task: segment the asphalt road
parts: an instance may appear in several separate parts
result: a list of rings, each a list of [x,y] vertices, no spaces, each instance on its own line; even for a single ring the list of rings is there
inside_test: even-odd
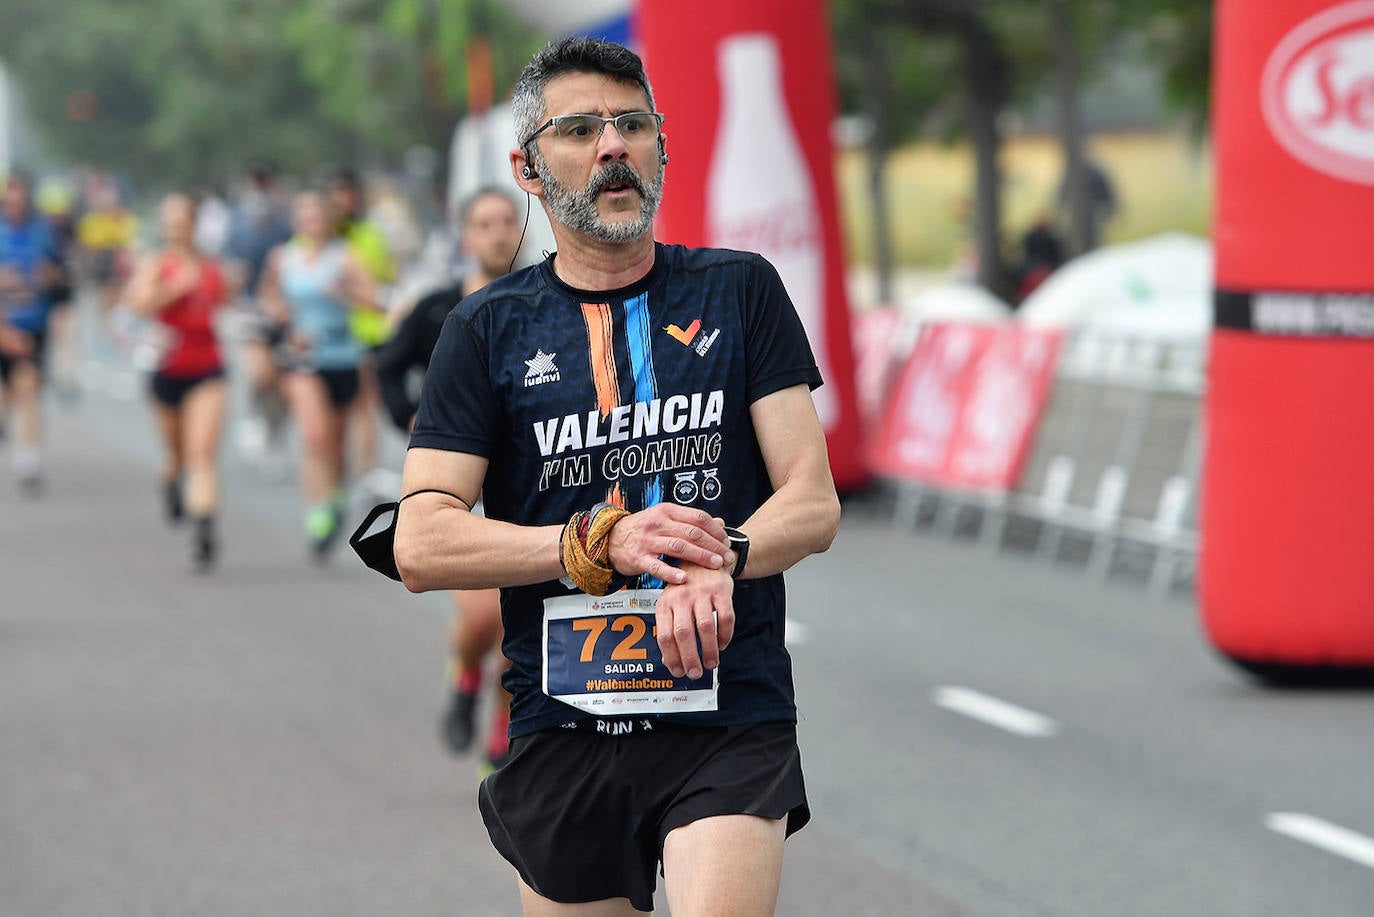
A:
[[[187,572],[184,535],[159,519],[152,428],[131,378],[106,369],[75,410],[54,410],[48,494],[23,501],[0,466],[0,913],[7,915],[514,914],[513,874],[491,849],[476,813],[474,761],[449,757],[438,744],[447,606],[440,596],[412,596],[340,554],[326,570],[307,563],[292,484],[264,482],[226,452],[223,564],[207,578]],[[885,521],[849,511],[835,548],[789,575],[791,634],[813,824],[789,842],[780,915],[1210,915],[1367,915],[1374,912],[1374,695],[1366,691],[1281,692],[1255,687],[1208,652],[1189,604],[1087,583],[1072,573],[892,529]]]

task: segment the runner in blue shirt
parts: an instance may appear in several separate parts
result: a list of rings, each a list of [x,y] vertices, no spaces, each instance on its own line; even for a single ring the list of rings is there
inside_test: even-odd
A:
[[[32,207],[32,185],[27,177],[16,172],[8,178],[0,204],[0,385],[13,422],[12,470],[23,492],[37,496],[42,486],[42,462],[41,385],[52,292],[61,287],[65,276],[62,261],[47,224]]]

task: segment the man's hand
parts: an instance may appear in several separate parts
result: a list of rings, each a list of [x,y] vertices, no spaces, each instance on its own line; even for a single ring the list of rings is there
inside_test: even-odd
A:
[[[686,583],[686,573],[664,561],[664,556],[711,569],[721,568],[732,557],[722,521],[702,511],[669,503],[662,503],[623,518],[614,525],[608,538],[608,555],[610,563],[617,573],[629,576],[646,573],[668,584]]]
[[[733,604],[733,581],[728,570],[702,567],[686,563],[679,571],[685,575],[682,583],[665,587],[656,606],[657,639],[665,664],[675,678],[685,674],[694,679],[719,666],[719,654],[732,640],[735,623]],[[698,636],[701,644],[700,657],[697,648]]]
[[[7,292],[22,292],[25,287],[24,280],[21,274],[14,268],[9,265],[0,265],[0,291]]]
[[[26,333],[0,323],[0,353],[13,358],[25,358],[31,356],[34,349],[32,336]]]

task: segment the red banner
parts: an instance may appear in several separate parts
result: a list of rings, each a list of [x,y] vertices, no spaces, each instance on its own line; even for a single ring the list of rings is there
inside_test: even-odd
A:
[[[865,428],[870,429],[876,426],[901,356],[896,350],[903,320],[901,312],[893,308],[873,308],[854,314],[854,347],[856,359],[856,386]]]
[[[1215,238],[1217,298],[1206,410],[1208,441],[1202,481],[1200,595],[1205,628],[1218,649],[1254,665],[1374,666],[1374,541],[1368,521],[1374,517],[1374,398],[1374,265],[1367,228],[1374,209],[1374,1],[1283,0],[1255,3],[1221,0],[1217,15],[1214,92],[1217,191]]]
[[[643,0],[637,14],[637,31],[659,109],[666,114],[664,129],[671,158],[667,191],[657,222],[658,236],[668,242],[760,252],[777,268],[804,323],[825,382],[814,398],[828,441],[832,472],[841,491],[858,487],[866,476],[860,452],[861,421],[856,397],[844,265],[834,187],[830,128],[835,108],[828,25],[822,0],[699,0],[693,3]]]
[[[877,474],[953,487],[990,490],[1011,490],[1019,479],[1048,395],[1061,338],[1059,331],[1008,325],[937,323],[924,327],[916,347],[904,366],[872,449],[872,467]]]

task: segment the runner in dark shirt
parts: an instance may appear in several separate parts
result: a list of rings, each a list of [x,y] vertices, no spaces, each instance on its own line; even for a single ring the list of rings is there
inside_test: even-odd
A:
[[[543,200],[558,244],[556,255],[468,296],[447,320],[426,378],[405,471],[394,553],[402,577],[411,590],[501,587],[512,706],[510,759],[482,784],[478,800],[493,844],[518,871],[526,914],[556,914],[579,902],[601,902],[600,915],[650,909],[660,860],[673,913],[770,914],[776,904],[784,838],[809,819],[796,738],[790,662],[784,644],[783,570],[831,544],[840,513],[811,389],[821,382],[798,317],[776,271],[758,255],[660,245],[651,236],[668,155],[640,59],[622,47],[593,39],[565,39],[542,50],[524,71],[513,98],[518,147],[510,157],[520,187]],[[468,511],[482,493],[486,519]]]
[[[398,324],[395,331],[378,352],[377,373],[383,399],[394,425],[409,433],[419,404],[411,394],[414,378],[425,373],[446,318],[462,299],[507,273],[518,248],[520,227],[516,205],[504,191],[488,187],[472,194],[459,211],[460,243],[470,262],[467,274],[455,284],[424,296]],[[450,749],[459,754],[469,748],[475,735],[475,719],[487,656],[495,655],[502,638],[499,593],[493,589],[452,592],[456,607],[450,632],[450,701],[441,722],[441,734]],[[495,692],[483,763],[478,769],[483,775],[503,765],[508,749],[509,693],[499,684],[506,667],[504,658],[494,668]]]

